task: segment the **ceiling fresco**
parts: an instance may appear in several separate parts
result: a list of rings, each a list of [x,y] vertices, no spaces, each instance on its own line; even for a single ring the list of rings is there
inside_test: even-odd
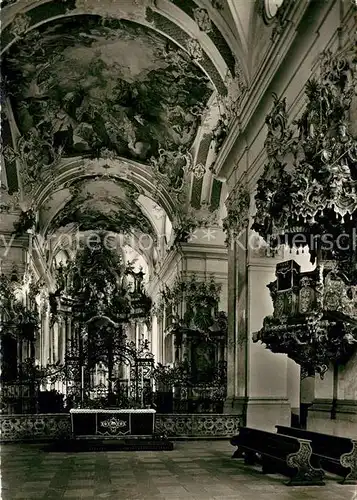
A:
[[[50,165],[57,155],[68,156],[86,155],[98,157],[108,153],[144,162],[159,159],[163,150],[174,152],[186,151],[193,145],[202,114],[213,91],[213,87],[209,80],[187,54],[161,35],[130,21],[108,19],[104,20],[97,16],[82,15],[51,21],[41,30],[33,30],[11,47],[4,60],[3,67],[7,93],[10,98],[19,130],[32,152],[32,161]]]
[[[140,193],[131,185],[122,181],[100,180],[93,178],[74,182],[69,188],[70,196],[52,220],[50,226],[50,230],[75,226],[81,231],[92,230],[104,230],[117,233],[128,234],[134,231],[140,232],[155,238],[155,229],[136,202]]]

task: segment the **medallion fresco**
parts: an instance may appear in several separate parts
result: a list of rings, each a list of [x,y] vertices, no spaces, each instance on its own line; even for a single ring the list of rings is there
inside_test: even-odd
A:
[[[17,124],[25,144],[23,150],[26,162],[30,167],[31,162],[50,165],[59,156],[69,156],[86,155],[98,158],[104,152],[145,162],[160,158],[162,151],[180,152],[190,148],[195,138],[202,114],[213,89],[208,79],[184,51],[160,35],[133,22],[82,15],[47,23],[45,28],[31,31],[12,47],[4,61],[3,66],[7,94],[11,100]]]

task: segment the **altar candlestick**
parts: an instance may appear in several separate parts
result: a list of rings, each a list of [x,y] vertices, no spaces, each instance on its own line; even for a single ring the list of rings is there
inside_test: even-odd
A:
[[[81,369],[81,398],[83,404],[84,401],[84,366],[82,366]]]
[[[141,396],[141,405],[143,409],[144,403],[144,377],[143,368],[141,371],[141,387],[142,391]]]

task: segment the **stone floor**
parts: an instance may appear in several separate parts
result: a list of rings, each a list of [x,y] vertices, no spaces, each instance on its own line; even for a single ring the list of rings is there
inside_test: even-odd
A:
[[[247,467],[239,460],[231,459],[233,447],[225,441],[176,442],[174,451],[156,452],[104,452],[71,454],[65,453],[45,453],[39,445],[6,444],[1,446],[1,473],[2,487],[1,498],[5,500],[26,499],[59,499],[160,500],[193,499],[202,500],[223,500],[227,499],[260,500],[316,499],[327,500],[357,500],[357,486],[339,485],[336,477],[328,475],[325,486],[303,487],[288,487],[284,485],[285,478],[279,475],[262,475],[258,468]]]

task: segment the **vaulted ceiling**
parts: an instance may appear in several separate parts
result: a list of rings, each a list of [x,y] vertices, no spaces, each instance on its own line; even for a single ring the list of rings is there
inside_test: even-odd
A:
[[[20,133],[33,142],[32,135],[41,137],[42,150],[35,153],[49,163],[60,149],[63,156],[74,156],[81,154],[98,157],[108,150],[119,156],[145,162],[159,157],[159,148],[176,152],[181,148],[190,149],[196,136],[201,116],[213,91],[213,87],[208,78],[194,63],[187,54],[162,36],[145,27],[129,21],[111,19],[105,22],[98,16],[73,16],[46,23],[39,29],[25,36],[8,51],[3,69],[6,76],[8,93]]]
[[[212,168],[245,86],[247,62],[245,51],[244,19],[248,22],[252,7],[239,9],[231,1],[199,0],[101,0],[21,1],[2,2],[3,29],[2,34],[4,89],[3,139],[7,189],[20,203],[22,210],[34,209],[38,214],[38,230],[44,235],[74,225],[81,230],[104,229],[118,233],[148,234],[156,242],[162,228],[151,212],[157,205],[163,218],[177,230],[189,220],[201,218],[203,207],[212,221],[220,203],[221,183],[213,177]]]

